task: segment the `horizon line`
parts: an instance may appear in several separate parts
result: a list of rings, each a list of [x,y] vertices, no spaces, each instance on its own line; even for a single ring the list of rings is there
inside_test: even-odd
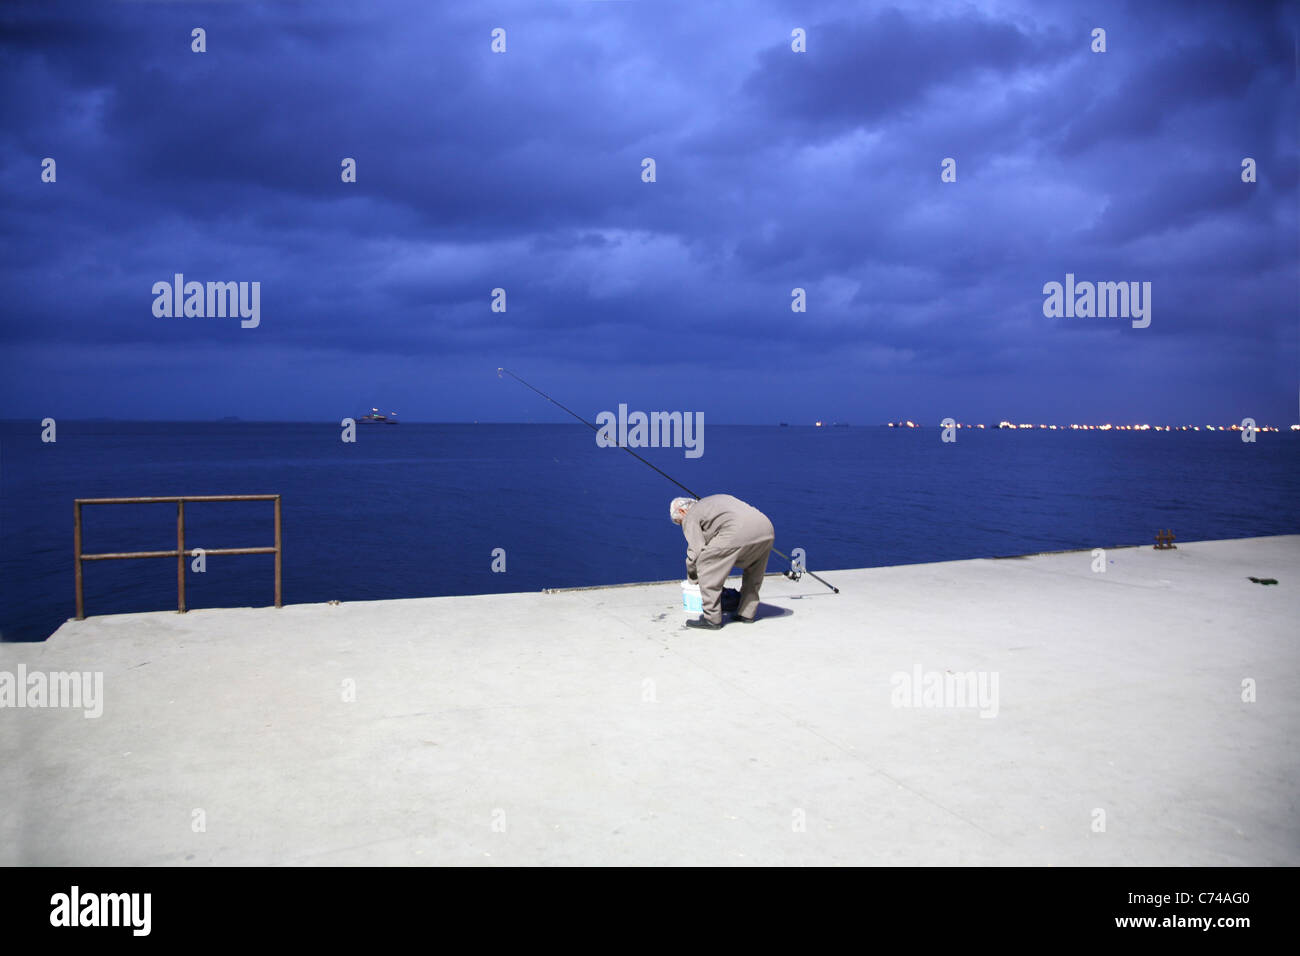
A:
[[[1110,422],[1096,423],[1017,423],[1004,419],[994,423],[954,422],[953,427],[969,430],[1146,431],[1179,431],[1184,430],[1243,431],[1242,423],[1234,422],[1226,425],[1205,422],[1166,424]],[[312,425],[340,427],[340,423],[333,420],[291,419],[247,419],[236,416],[224,416],[217,418],[145,418],[96,416],[88,418],[66,418],[65,422],[87,424],[227,424]],[[712,427],[722,427],[871,428],[945,428],[944,422],[926,423],[907,420],[861,423],[822,420],[809,422],[715,422]],[[527,425],[544,426],[559,425],[577,427],[578,422],[554,421],[443,420],[398,419],[390,424],[443,425]],[[1300,422],[1287,425],[1255,424],[1256,431],[1300,431]],[[0,424],[41,424],[43,418],[0,418]]]

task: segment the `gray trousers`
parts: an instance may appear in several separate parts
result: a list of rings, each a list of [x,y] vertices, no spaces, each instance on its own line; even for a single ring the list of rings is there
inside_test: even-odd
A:
[[[704,617],[716,624],[722,623],[721,596],[725,582],[734,566],[743,569],[742,586],[737,614],[747,618],[753,618],[759,603],[759,594],[774,539],[770,537],[737,548],[724,543],[718,547],[706,546],[697,560],[698,583],[700,587]]]

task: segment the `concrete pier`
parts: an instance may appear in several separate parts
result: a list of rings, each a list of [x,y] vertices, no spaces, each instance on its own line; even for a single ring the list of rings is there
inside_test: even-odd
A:
[[[760,621],[709,632],[686,630],[677,583],[572,591],[110,616],[67,622],[44,644],[0,644],[0,673],[102,673],[102,715],[71,706],[0,708],[0,865],[592,864],[1300,865],[1300,694],[1300,535],[1108,550],[1104,573],[1090,552],[819,572],[842,589],[837,596],[810,579],[767,578]]]

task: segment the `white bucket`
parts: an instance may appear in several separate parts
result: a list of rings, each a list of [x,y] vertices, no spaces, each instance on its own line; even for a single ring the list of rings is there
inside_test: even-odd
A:
[[[684,611],[692,613],[702,613],[702,599],[699,585],[688,580],[682,581],[682,593],[683,607]]]

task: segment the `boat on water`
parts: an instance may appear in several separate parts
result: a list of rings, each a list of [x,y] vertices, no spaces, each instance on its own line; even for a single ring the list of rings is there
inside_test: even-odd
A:
[[[358,424],[368,423],[373,424],[398,424],[395,412],[391,412],[387,415],[381,414],[378,408],[372,408],[369,413],[361,416],[357,418]]]

